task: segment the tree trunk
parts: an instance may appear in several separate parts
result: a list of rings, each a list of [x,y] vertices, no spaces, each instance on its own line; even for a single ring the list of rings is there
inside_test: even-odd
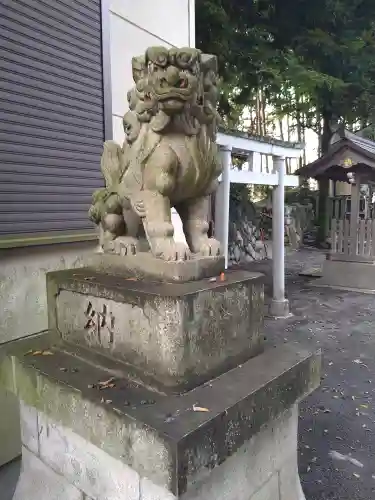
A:
[[[329,227],[329,219],[328,221],[329,214],[328,210],[329,192],[329,179],[325,178],[318,179],[319,192],[317,221],[318,225],[317,240],[317,244],[321,245],[326,243]],[[332,115],[333,114],[326,110],[322,112],[323,123],[321,141],[321,154],[324,155],[328,152],[332,134],[331,127]]]
[[[266,160],[266,172],[267,174],[270,173],[270,167],[269,169],[270,163],[270,156],[268,155],[265,156]]]
[[[288,113],[287,118],[287,141],[290,142],[291,142],[291,130],[290,117]]]
[[[317,133],[318,137],[318,142],[319,140],[318,147],[318,156],[320,157],[322,154],[322,119],[321,115],[319,111],[317,111],[316,116],[316,123],[315,132]]]
[[[256,134],[257,136],[261,136],[262,135],[261,130],[261,112],[260,105],[259,90],[257,90],[256,95]]]
[[[266,116],[266,112],[265,108],[266,106],[263,89],[261,87],[260,92],[260,106],[262,125],[261,130],[261,134],[262,136],[266,136],[267,135]]]

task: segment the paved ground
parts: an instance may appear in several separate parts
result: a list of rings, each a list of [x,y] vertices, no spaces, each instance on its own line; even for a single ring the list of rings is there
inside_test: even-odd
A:
[[[375,496],[375,415],[374,407],[375,393],[375,296],[311,287],[308,279],[299,277],[298,272],[303,268],[323,261],[323,253],[311,250],[304,250],[288,256],[288,292],[294,316],[285,320],[267,320],[264,327],[269,343],[290,342],[323,350],[323,375],[322,386],[302,404],[300,426],[300,472],[307,500],[373,500]],[[20,464],[16,462],[0,472],[0,500],[11,500]],[[269,266],[263,263],[260,270],[267,272],[267,290],[271,281]]]
[[[322,262],[323,256],[318,251],[304,250],[288,257],[288,292],[294,317],[284,320],[266,320],[266,334],[270,342],[292,342],[323,350],[323,377],[321,387],[302,404],[300,424],[300,472],[307,500],[373,500],[375,496],[375,406],[375,296],[311,287],[308,279],[299,277],[297,273],[304,266]]]
[[[12,500],[20,472],[20,467],[21,465],[20,460],[16,460],[4,467],[0,468],[0,500]]]

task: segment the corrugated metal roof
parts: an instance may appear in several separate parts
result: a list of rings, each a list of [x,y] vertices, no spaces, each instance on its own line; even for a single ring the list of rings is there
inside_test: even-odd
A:
[[[375,154],[375,142],[371,140],[362,137],[358,135],[345,130],[345,138],[351,142],[355,144],[365,151]]]

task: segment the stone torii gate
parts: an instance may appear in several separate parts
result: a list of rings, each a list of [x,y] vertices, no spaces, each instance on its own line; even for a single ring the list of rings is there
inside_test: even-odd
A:
[[[285,187],[298,187],[299,179],[294,175],[286,175],[285,160],[289,158],[297,160],[303,151],[303,146],[278,140],[250,137],[246,134],[235,132],[220,131],[217,136],[217,142],[220,147],[223,165],[223,171],[219,188],[216,195],[215,222],[215,235],[222,243],[225,254],[226,266],[228,266],[229,209],[230,183],[266,185],[273,187],[272,205],[273,211],[272,230],[273,286],[273,297],[270,308],[270,315],[277,317],[286,317],[289,313],[289,303],[285,295],[285,267],[284,244],[284,209]],[[273,168],[271,173],[255,171],[253,165],[254,152],[273,157]],[[246,155],[249,159],[249,169],[240,171],[232,168],[232,153]]]

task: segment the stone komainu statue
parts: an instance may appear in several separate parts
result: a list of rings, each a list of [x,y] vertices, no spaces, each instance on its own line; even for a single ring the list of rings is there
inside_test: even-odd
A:
[[[101,168],[105,181],[105,188],[95,191],[89,217],[100,227],[100,251],[124,255],[138,252],[144,242],[155,257],[167,260],[188,260],[195,254],[206,256],[215,256],[221,253],[219,241],[208,237],[208,213],[209,195],[216,190],[221,168],[215,139],[218,117],[216,110],[217,94],[217,60],[215,56],[203,54],[198,50],[190,48],[170,49],[159,47],[150,47],[143,57],[134,57],[132,63],[133,77],[135,85],[128,93],[129,110],[125,115],[123,121],[126,139],[122,147],[113,141],[105,142],[101,162]],[[174,241],[170,207],[175,207],[181,218],[188,246]]]

